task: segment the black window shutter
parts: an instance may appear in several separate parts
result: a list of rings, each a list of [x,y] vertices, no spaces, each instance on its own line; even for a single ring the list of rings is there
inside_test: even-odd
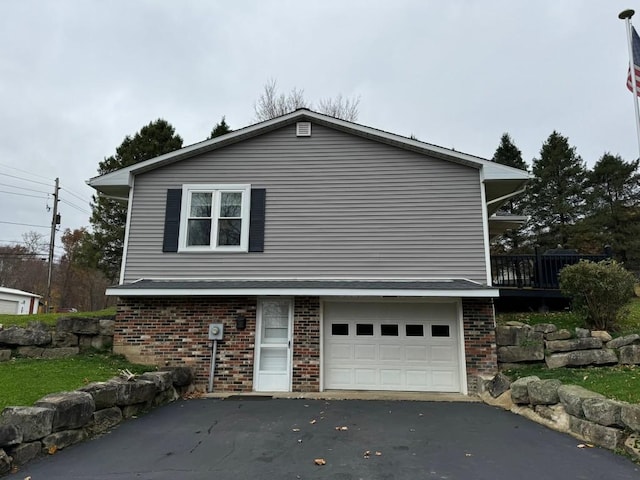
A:
[[[264,252],[264,240],[265,218],[266,189],[261,188],[251,189],[249,240],[249,252]]]
[[[167,192],[165,216],[164,234],[163,243],[163,252],[178,252],[178,242],[180,223],[182,189],[168,189]]]

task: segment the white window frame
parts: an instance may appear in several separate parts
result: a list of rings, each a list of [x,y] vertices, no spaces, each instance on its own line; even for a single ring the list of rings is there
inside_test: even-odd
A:
[[[251,184],[187,184],[182,186],[182,193],[178,252],[248,252],[249,220]],[[232,246],[217,246],[220,197],[222,192],[236,192],[242,194],[241,215],[241,226],[240,245]],[[188,223],[192,193],[212,193],[212,208],[210,245],[187,246]]]

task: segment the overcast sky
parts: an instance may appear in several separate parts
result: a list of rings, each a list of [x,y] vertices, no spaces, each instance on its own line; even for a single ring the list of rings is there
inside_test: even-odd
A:
[[[268,79],[276,79],[281,92],[300,87],[309,101],[340,95],[361,97],[358,123],[491,159],[503,132],[509,133],[529,164],[553,129],[566,136],[589,167],[605,152],[620,154],[626,161],[639,157],[631,94],[625,87],[628,56],[625,26],[617,13],[635,5],[629,0],[468,0],[319,1],[73,0],[1,0],[0,5],[0,244],[21,241],[23,232],[36,231],[48,238],[52,204],[53,178],[60,177],[62,229],[88,226],[92,191],[86,184],[103,158],[114,154],[121,141],[158,117],[168,120],[188,145],[205,139],[223,115],[234,130],[254,123],[254,103]]]

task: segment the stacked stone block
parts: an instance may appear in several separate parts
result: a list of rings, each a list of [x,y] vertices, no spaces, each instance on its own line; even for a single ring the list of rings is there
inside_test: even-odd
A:
[[[184,368],[175,368],[167,371],[148,372],[131,380],[116,377],[106,382],[95,382],[71,392],[62,392],[47,395],[36,402],[30,407],[14,406],[6,407],[0,414],[0,474],[6,473],[14,466],[20,466],[41,455],[50,454],[91,437],[106,432],[119,424],[124,419],[129,418],[178,398],[177,389],[182,390],[188,386],[188,382],[193,378],[191,372]]]

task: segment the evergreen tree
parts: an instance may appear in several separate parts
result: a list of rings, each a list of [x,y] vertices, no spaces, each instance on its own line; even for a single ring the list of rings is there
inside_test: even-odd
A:
[[[91,248],[87,248],[85,263],[102,271],[110,281],[115,281],[118,277],[122,257],[127,208],[122,202],[103,196],[93,196],[91,221],[93,231],[91,238]],[[137,133],[133,137],[127,136],[116,150],[116,154],[105,159],[99,163],[98,173],[102,175],[155,157],[182,148],[182,139],[168,122],[161,118],[145,126]]]
[[[226,116],[223,116],[220,122],[214,126],[214,127],[209,137],[209,139],[211,139],[228,133],[232,132],[232,130],[226,122],[225,117]]]
[[[640,173],[638,172],[640,161],[625,162],[621,157],[605,153],[598,161],[589,173],[587,178],[589,215],[577,228],[579,233],[591,232],[577,238],[581,241],[586,242],[584,236],[590,235],[596,238],[597,244],[593,246],[601,250],[604,245],[610,245],[617,259],[634,267],[640,262]]]
[[[492,161],[504,165],[516,168],[527,171],[527,166],[525,162],[522,158],[522,153],[513,142],[509,134],[505,132],[501,138],[500,143],[493,156]],[[516,229],[507,231],[497,239],[496,244],[499,250],[503,250],[515,252],[522,248],[526,241],[525,227],[523,226]],[[526,198],[524,193],[515,197],[510,198],[500,209],[499,213],[513,215],[525,215]]]
[[[574,223],[582,218],[585,212],[585,195],[586,169],[584,163],[573,147],[569,145],[568,138],[561,135],[554,130],[540,149],[540,158],[533,160],[532,172],[534,177],[530,183],[527,209],[531,219],[531,225],[536,236],[537,243],[543,247],[554,247],[559,244],[566,247],[570,245],[570,228]]]

